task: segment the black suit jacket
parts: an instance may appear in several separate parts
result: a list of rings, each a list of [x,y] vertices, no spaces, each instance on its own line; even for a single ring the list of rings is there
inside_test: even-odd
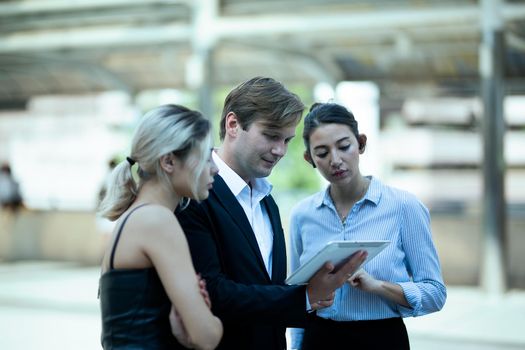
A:
[[[254,233],[241,206],[222,178],[218,174],[208,199],[200,203],[192,201],[186,209],[177,212],[177,216],[187,237],[195,268],[205,278],[212,303],[212,311],[223,321],[224,334],[218,349],[269,350],[281,350],[286,349],[285,333],[286,327],[303,327],[306,319],[306,295],[304,286],[288,286],[284,284],[287,264],[284,236],[278,208],[272,197],[268,195],[263,201],[269,215],[273,230],[272,277],[267,272]]]

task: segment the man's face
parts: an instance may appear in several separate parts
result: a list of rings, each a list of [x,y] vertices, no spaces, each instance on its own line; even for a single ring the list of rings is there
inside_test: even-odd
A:
[[[269,176],[273,168],[277,163],[287,152],[288,144],[295,135],[296,123],[292,125],[280,128],[270,127],[258,121],[251,124],[247,130],[239,129],[236,139],[233,145],[233,155],[235,164],[232,165],[234,169],[247,183],[251,179],[265,177]]]

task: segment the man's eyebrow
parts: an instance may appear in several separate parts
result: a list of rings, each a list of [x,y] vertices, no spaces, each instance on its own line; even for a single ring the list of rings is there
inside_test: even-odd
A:
[[[271,124],[262,124],[262,126],[265,131],[280,132],[282,128],[276,126]]]

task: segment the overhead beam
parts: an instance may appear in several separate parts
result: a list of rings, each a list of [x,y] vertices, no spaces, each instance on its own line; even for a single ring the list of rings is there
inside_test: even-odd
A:
[[[465,6],[421,9],[421,8],[414,9],[362,12],[358,13],[352,12],[315,14],[287,15],[280,16],[275,14],[262,16],[231,17],[218,19],[216,31],[218,36],[225,38],[236,38],[247,36],[275,34],[273,35],[286,34],[315,33],[321,31],[339,31],[382,30],[389,28],[402,29],[408,27],[427,27],[443,25],[454,23],[470,23],[474,26],[479,27],[480,13],[479,7],[475,5]],[[504,4],[502,8],[502,17],[504,21],[510,21],[525,18],[525,5],[519,4]]]
[[[365,32],[372,31],[400,30],[419,27],[430,28],[435,25],[437,32],[440,27],[452,24],[461,24],[470,23],[474,28],[479,28],[480,14],[479,7],[475,5],[470,6],[420,9],[409,9],[397,11],[376,11],[365,13],[324,13],[313,15],[287,15],[228,17],[220,17],[215,20],[213,31],[217,40],[228,39],[243,39],[261,36],[276,35],[318,34],[324,32],[341,33],[346,36],[361,35]],[[140,27],[105,27],[50,31],[44,32],[40,31],[23,33],[16,33],[0,36],[0,54],[94,47],[146,46],[162,43],[190,42],[194,28],[189,24]],[[502,20],[509,21],[525,18],[525,4],[503,4],[502,9]],[[116,4],[125,0],[111,0]]]
[[[190,9],[181,8],[182,10],[175,9],[167,11],[166,7],[154,7],[146,9],[139,7],[130,7],[102,11],[100,10],[86,12],[80,11],[66,14],[50,14],[46,15],[34,14],[23,17],[17,16],[6,18],[0,17],[0,33],[8,33],[54,30],[69,28],[78,28],[113,25],[134,25],[137,23],[175,23],[178,21],[187,19],[190,13]]]
[[[507,45],[512,47],[520,51],[525,52],[525,42],[524,38],[513,33],[509,32],[505,33],[505,41]]]
[[[78,0],[74,1],[66,0],[42,0],[38,1],[21,1],[5,3],[0,3],[0,17],[8,17],[41,13],[46,13],[67,12],[98,9],[104,9],[120,7],[141,6],[145,6],[161,4],[184,4],[189,5],[193,2],[190,0]]]
[[[86,76],[86,81],[103,81],[108,83],[113,89],[117,89],[129,93],[133,93],[132,87],[130,86],[116,74],[100,65],[87,62],[82,60],[74,59],[65,59],[59,56],[36,56],[28,60],[9,64],[10,67],[17,67],[15,72],[22,73],[27,77],[36,78],[35,82],[41,81],[40,76],[53,77],[50,73],[58,67],[66,68],[66,69]],[[5,79],[0,78],[0,86],[6,86],[12,83],[13,79],[9,78],[9,74],[3,74],[6,75]],[[9,70],[4,70],[4,73],[13,72],[13,68]]]
[[[0,54],[14,53],[46,51],[58,50],[78,49],[106,47],[108,48],[132,46],[148,46],[166,43],[187,42],[192,32],[190,27],[186,25],[164,25],[160,26],[151,26],[143,28],[123,27],[101,27],[86,29],[65,30],[53,31],[41,31],[34,33],[24,33],[16,34],[0,37]]]
[[[226,50],[229,48],[239,48],[259,50],[262,52],[268,52],[270,51],[277,52],[281,55],[292,58],[300,64],[305,67],[305,72],[320,81],[326,82],[333,86],[344,78],[344,74],[340,67],[337,65],[329,55],[325,55],[325,52],[316,52],[316,51],[305,46],[303,49],[299,49],[273,42],[271,43],[267,41],[239,41],[233,42],[229,41]]]

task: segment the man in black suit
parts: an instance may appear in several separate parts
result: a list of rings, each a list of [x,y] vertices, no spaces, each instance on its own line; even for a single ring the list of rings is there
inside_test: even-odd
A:
[[[221,147],[212,156],[219,169],[208,199],[200,203],[193,202],[185,209],[176,213],[187,237],[195,267],[206,281],[212,304],[212,311],[222,319],[224,327],[224,335],[218,349],[267,350],[286,350],[285,327],[304,327],[308,312],[331,305],[333,301],[334,290],[340,287],[366,256],[363,252],[356,253],[337,273],[329,263],[319,270],[306,286],[288,286],[284,284],[287,262],[284,236],[278,208],[270,193],[272,187],[266,179],[277,162],[285,155],[288,143],[295,135],[295,129],[302,116],[304,106],[298,97],[289,91],[280,83],[270,78],[257,77],[243,83],[230,92],[226,98],[220,124]]]

